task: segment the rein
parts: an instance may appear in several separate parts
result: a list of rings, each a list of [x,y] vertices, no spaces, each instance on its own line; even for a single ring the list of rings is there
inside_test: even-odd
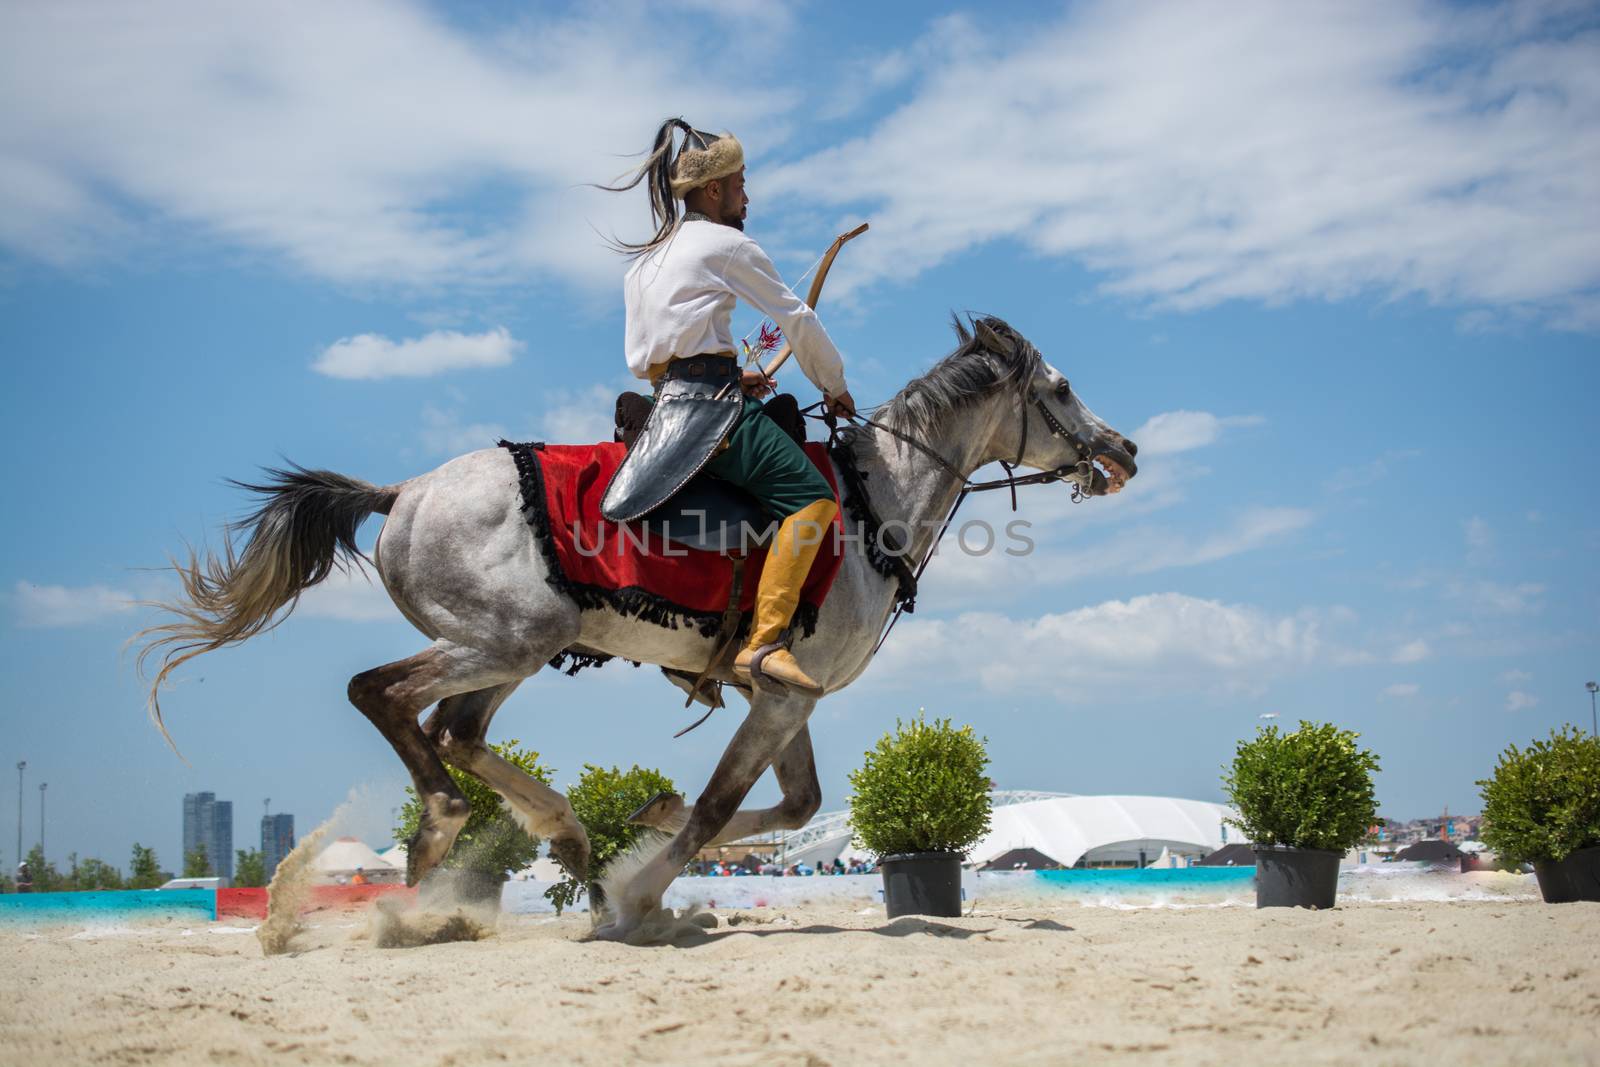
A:
[[[929,549],[914,572],[903,556],[905,546],[889,545],[889,556],[899,580],[895,609],[874,646],[873,656],[879,651],[902,614],[914,612],[917,589],[921,579],[958,510],[970,494],[1004,488],[1010,489],[1012,511],[1018,510],[1016,487],[1062,481],[1074,476],[1080,479],[1072,485],[1072,501],[1077,504],[1087,498],[1082,487],[1094,477],[1089,449],[1070,435],[1039,398],[1031,395],[1032,373],[1022,377],[1018,395],[1021,435],[1015,461],[998,461],[1007,474],[1004,478],[975,483],[930,446],[886,424],[861,415],[845,416],[848,422],[893,436],[928,456],[962,486]],[[1031,398],[1054,437],[1070,440],[1079,456],[1077,463],[1018,477],[1013,471],[1022,464],[1028,441],[1027,403]],[[803,415],[820,420],[828,427],[830,452],[843,445],[836,419],[821,401],[800,410]],[[868,517],[876,527],[880,543],[885,535],[880,521],[867,498],[864,475],[854,472],[847,476]]]

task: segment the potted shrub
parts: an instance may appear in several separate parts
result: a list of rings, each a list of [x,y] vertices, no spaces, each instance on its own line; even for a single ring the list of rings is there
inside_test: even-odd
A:
[[[908,723],[897,721],[894,733],[885,735],[865,757],[865,765],[851,773],[850,825],[865,847],[879,856],[888,918],[911,914],[953,917],[961,914],[960,869],[964,853],[989,830],[991,805],[985,741],[974,736],[971,727],[953,728],[948,719],[929,722],[920,717]]]
[[[1303,720],[1295,731],[1281,734],[1276,726],[1263,727],[1254,739],[1239,742],[1234,760],[1223,777],[1224,790],[1240,817],[1227,821],[1241,829],[1254,846],[1257,863],[1257,907],[1296,906],[1327,909],[1335,904],[1339,863],[1347,850],[1362,841],[1371,826],[1378,824],[1371,773],[1379,768],[1377,756],[1356,746],[1357,733]]]
[[[497,792],[477,778],[446,764],[446,768],[471,805],[469,817],[451,849],[436,870],[423,880],[422,892],[443,894],[456,901],[498,910],[502,888],[511,873],[521,869],[537,857],[540,842],[517,823]],[[553,773],[538,762],[538,752],[522,749],[516,739],[489,746],[494,752],[543,783],[549,784]],[[394,832],[396,840],[407,841],[417,830],[423,810],[420,798],[410,786]]]
[[[629,818],[652,799],[674,793],[674,782],[656,770],[634,766],[626,772],[586,764],[577,784],[568,790],[568,799],[590,842],[590,885],[598,882],[611,858],[632,846],[640,835],[651,832],[647,827],[631,824]],[[545,895],[555,907],[558,914],[581,899],[587,888],[565,873],[563,879],[546,890]]]
[[[1511,744],[1501,755],[1492,777],[1478,782],[1484,802],[1482,840],[1504,860],[1532,863],[1545,902],[1600,901],[1600,740],[1568,726],[1552,732],[1548,741],[1535,741],[1524,751]]]

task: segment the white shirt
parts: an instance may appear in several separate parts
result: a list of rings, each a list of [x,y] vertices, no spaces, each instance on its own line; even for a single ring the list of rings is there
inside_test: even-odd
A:
[[[808,380],[833,398],[847,391],[841,357],[814,312],[784,284],[770,260],[755,241],[731,226],[698,219],[684,222],[666,243],[637,259],[624,278],[626,356],[630,369],[638,378],[648,378],[651,367],[676,357],[719,352],[736,352],[730,317],[739,298],[777,322]]]

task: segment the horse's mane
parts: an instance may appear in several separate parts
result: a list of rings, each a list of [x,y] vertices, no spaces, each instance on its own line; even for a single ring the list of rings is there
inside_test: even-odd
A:
[[[1003,320],[989,315],[964,323],[958,315],[952,313],[952,325],[960,345],[922,375],[912,380],[881,408],[881,418],[890,425],[923,441],[935,435],[948,415],[983,398],[1022,375],[1029,374],[1038,356],[1037,350]],[[983,345],[969,325],[981,324],[1003,338],[1016,340],[1011,353],[994,351]]]

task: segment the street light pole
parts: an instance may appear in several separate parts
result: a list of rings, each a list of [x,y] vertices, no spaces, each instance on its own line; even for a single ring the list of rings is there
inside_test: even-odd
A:
[[[1600,685],[1593,681],[1586,682],[1586,688],[1591,697],[1591,736],[1600,737],[1600,730],[1596,730],[1596,694],[1600,689]]]
[[[17,857],[19,866],[23,861],[22,844],[23,808],[24,788],[23,783],[26,760],[21,760],[16,764],[19,777],[19,801],[17,819]]]
[[[42,857],[44,855],[45,837],[45,792],[49,783],[40,783],[39,787],[40,797],[40,834],[39,845]]]

